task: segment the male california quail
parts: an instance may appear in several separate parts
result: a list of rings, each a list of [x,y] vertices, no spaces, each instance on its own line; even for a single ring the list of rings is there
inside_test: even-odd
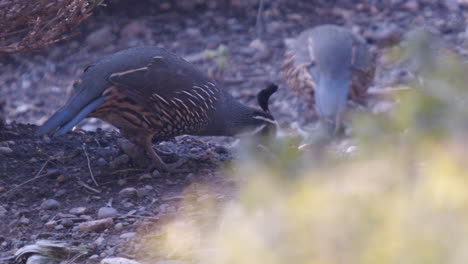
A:
[[[373,81],[375,69],[374,57],[368,49],[364,39],[342,27],[333,25],[322,25],[304,31],[288,45],[283,66],[283,75],[289,87],[302,97],[310,102],[309,107],[315,103],[316,113],[320,119],[331,122],[336,129],[341,125],[348,98],[362,104],[365,100],[367,89]]]
[[[277,90],[274,85],[259,93],[258,101],[263,110],[251,108],[240,103],[192,65],[177,55],[157,47],[147,46],[124,50],[108,56],[85,69],[73,93],[64,106],[59,109],[48,121],[37,130],[36,134],[40,135],[54,131],[54,136],[62,135],[86,117],[97,117],[117,127],[123,136],[136,145],[144,149],[153,161],[152,167],[169,170],[172,164],[166,164],[153,149],[152,142],[158,142],[170,139],[176,136],[185,134],[203,136],[234,136],[243,133],[263,133],[276,130],[276,123],[268,108],[268,97]]]

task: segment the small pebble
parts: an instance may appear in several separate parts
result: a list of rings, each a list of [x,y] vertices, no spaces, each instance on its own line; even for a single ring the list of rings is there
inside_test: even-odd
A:
[[[9,154],[13,152],[14,151],[10,148],[8,147],[0,147],[0,154]]]
[[[68,218],[64,218],[66,219],[61,219],[60,222],[61,225],[65,227],[72,227],[74,223],[72,219]]]
[[[194,147],[195,148],[191,148],[190,151],[192,153],[196,153],[200,151],[200,148]]]
[[[121,155],[117,157],[113,160],[110,163],[111,170],[112,169],[116,169],[122,165],[127,164],[129,161],[130,160],[128,155],[124,154]]]
[[[57,169],[49,169],[45,176],[49,178],[54,178],[60,174],[60,171]]]
[[[6,208],[0,205],[0,219],[4,218],[7,214],[7,210],[5,209]]]
[[[136,189],[132,187],[122,189],[119,193],[119,197],[122,198],[127,198],[136,197],[137,195],[137,191]]]
[[[59,197],[63,196],[67,194],[67,191],[65,189],[61,189],[59,190],[55,193],[54,197]]]
[[[224,154],[228,152],[227,148],[223,146],[219,145],[220,146],[216,146],[214,149],[214,151],[220,154]]]
[[[154,177],[158,177],[161,176],[161,173],[156,169],[152,172],[152,176]]]
[[[120,235],[120,238],[125,239],[127,239],[134,238],[136,234],[135,232],[126,232],[128,233],[124,233]]]
[[[107,218],[111,218],[117,215],[118,214],[117,210],[111,207],[101,207],[98,211],[97,215],[99,219]]]
[[[84,232],[94,232],[101,231],[113,225],[113,221],[112,218],[108,218],[104,219],[96,220],[84,222],[80,224],[79,223],[78,229],[79,231]]]
[[[118,223],[113,227],[117,230],[121,230],[125,227],[124,226],[122,223]]]
[[[65,177],[67,176],[61,175],[57,177],[56,180],[57,183],[61,183],[65,182],[67,178]]]
[[[104,241],[105,243],[105,237],[104,239],[103,235],[99,236],[94,242],[94,243],[96,246],[100,246],[103,245]]]
[[[87,209],[86,207],[76,207],[71,209],[70,208],[69,213],[76,215],[82,215],[86,213]]]
[[[138,188],[137,190],[137,193],[138,197],[143,197],[148,195],[155,190],[154,189],[152,186],[147,185],[142,188]]]
[[[105,258],[101,260],[100,264],[139,264],[141,263],[134,260],[129,259],[121,257],[113,257],[111,258]]]
[[[117,183],[119,186],[123,186],[127,184],[127,180],[125,179],[119,179],[117,182]]]
[[[187,261],[171,260],[161,260],[159,261],[158,261],[154,264],[189,264],[189,262]]]
[[[30,223],[30,220],[24,216],[22,216],[19,221],[21,224],[25,224],[26,225]]]
[[[152,179],[152,175],[149,173],[144,173],[146,174],[141,174],[143,175],[139,176],[138,180],[140,181],[148,179]]]
[[[56,226],[54,225],[57,225],[57,222],[53,220],[47,222],[46,221],[45,226],[49,228]]]
[[[103,158],[101,158],[103,157],[99,158],[96,162],[97,165],[101,167],[105,166],[107,165],[107,161]]]
[[[46,222],[50,217],[51,216],[47,214],[43,214],[45,215],[40,216],[40,220],[44,222]]]
[[[60,207],[60,203],[57,201],[53,199],[48,199],[43,202],[40,207],[44,210],[51,210],[58,209]]]

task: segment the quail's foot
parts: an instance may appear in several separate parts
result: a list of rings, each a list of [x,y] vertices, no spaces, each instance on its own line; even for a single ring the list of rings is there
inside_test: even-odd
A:
[[[155,169],[163,170],[169,172],[171,172],[175,170],[185,163],[187,160],[184,158],[179,158],[179,160],[175,162],[171,163],[167,163],[163,161],[153,148],[151,144],[147,144],[145,148],[152,162],[147,169],[147,171],[152,171]]]

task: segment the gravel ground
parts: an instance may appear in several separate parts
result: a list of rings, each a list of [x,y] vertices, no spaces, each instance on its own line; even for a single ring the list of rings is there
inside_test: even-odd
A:
[[[249,105],[256,106],[255,94],[269,82],[280,84],[280,91],[272,97],[271,111],[285,130],[306,117],[307,113],[297,111],[298,100],[285,86],[280,74],[285,40],[314,25],[328,23],[341,24],[363,35],[379,53],[385,53],[387,44],[396,42],[412,27],[424,26],[441,39],[443,44],[467,59],[467,4],[455,1],[412,0],[366,1],[336,0],[299,1],[267,0],[263,16],[264,33],[259,37],[255,25],[257,9],[255,1],[229,1],[214,5],[209,1],[182,1],[178,7],[164,1],[143,1],[129,5],[128,1],[119,1],[98,9],[92,17],[79,28],[79,36],[36,53],[11,55],[0,57],[0,114],[6,122],[0,125],[0,259],[9,256],[20,247],[40,239],[60,240],[72,245],[89,245],[89,252],[78,261],[82,263],[98,263],[103,257],[118,256],[135,257],[148,230],[153,230],[182,210],[181,201],[189,196],[198,200],[209,195],[221,204],[235,197],[236,186],[243,180],[225,177],[231,162],[235,162],[236,140],[225,138],[198,138],[185,136],[156,146],[168,160],[184,157],[189,161],[174,173],[147,173],[135,166],[119,148],[122,137],[108,125],[96,120],[83,121],[80,129],[57,138],[32,136],[36,126],[41,124],[70,96],[72,83],[85,67],[103,56],[125,48],[143,45],[157,45],[176,52],[206,71],[233,95]],[[375,85],[377,89],[401,76],[404,69],[380,62]],[[165,257],[148,253],[147,257],[158,260]],[[187,193],[188,186],[196,191]],[[215,57],[205,56],[211,52]]]

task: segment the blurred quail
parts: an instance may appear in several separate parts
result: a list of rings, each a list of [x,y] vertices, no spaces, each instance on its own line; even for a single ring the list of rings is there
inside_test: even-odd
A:
[[[203,136],[234,136],[244,133],[253,133],[275,131],[276,123],[268,108],[268,97],[276,91],[276,87],[272,86],[259,93],[258,100],[262,110],[246,106],[237,101],[191,64],[174,54],[158,47],[147,46],[124,50],[106,57],[85,69],[73,93],[64,106],[59,109],[35,134],[39,135],[55,131],[54,136],[62,135],[86,117],[97,117],[117,127],[123,136],[136,145],[145,150],[154,163],[150,167],[170,170],[173,164],[166,164],[153,149],[152,142],[158,142],[170,139],[176,136],[185,134]]]
[[[366,93],[373,80],[375,70],[374,57],[368,49],[364,39],[342,27],[333,25],[322,25],[304,31],[288,45],[283,66],[283,74],[288,86],[301,96],[310,101],[311,105],[315,104],[316,113],[320,119],[331,122],[337,128],[341,125],[344,111],[347,103],[347,98],[361,104],[365,101]]]

